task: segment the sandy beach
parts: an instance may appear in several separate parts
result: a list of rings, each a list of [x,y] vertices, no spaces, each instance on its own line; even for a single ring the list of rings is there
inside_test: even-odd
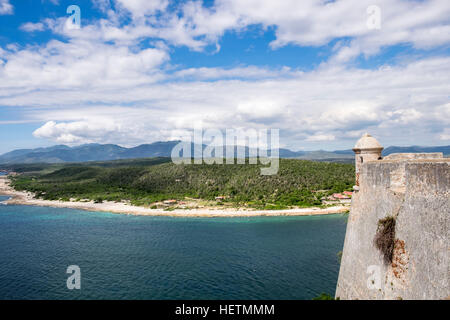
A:
[[[32,193],[16,191],[9,184],[9,180],[7,176],[0,176],[0,195],[7,195],[12,197],[8,200],[2,203],[7,204],[28,205],[78,209],[90,211],[97,211],[136,215],[159,216],[196,217],[241,217],[264,216],[297,216],[322,215],[344,213],[349,210],[349,206],[336,206],[325,208],[306,208],[279,210],[225,209],[217,209],[213,208],[209,209],[188,209],[190,210],[178,209],[168,211],[161,209],[152,209],[144,207],[135,206],[125,203],[120,203],[104,201],[103,203],[86,202],[66,201],[58,201],[35,199]]]

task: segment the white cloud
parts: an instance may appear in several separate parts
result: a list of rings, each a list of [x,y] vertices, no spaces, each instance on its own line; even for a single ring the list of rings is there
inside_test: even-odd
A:
[[[335,140],[335,136],[330,134],[317,134],[307,137],[306,141],[314,142],[321,141],[331,141]]]
[[[105,86],[136,85],[158,80],[160,72],[159,66],[168,60],[168,53],[160,49],[150,48],[135,52],[131,51],[127,46],[117,46],[82,40],[74,40],[68,43],[52,40],[44,47],[36,47],[15,51],[7,51],[2,55],[6,62],[0,68],[0,88],[28,88],[27,90],[35,88],[73,88]]]
[[[46,28],[45,27],[44,24],[40,22],[36,23],[33,23],[29,22],[20,26],[20,29],[27,32],[42,31]]]
[[[111,7],[111,2],[104,0],[94,0],[94,5],[107,13],[108,19],[101,19],[76,31],[61,28],[61,22],[54,21],[52,30],[72,38],[90,38],[99,40],[132,43],[144,38],[162,39],[173,45],[186,46],[193,50],[201,51],[208,45],[214,45],[220,51],[219,38],[227,31],[243,31],[249,26],[260,25],[264,28],[274,28],[276,38],[270,45],[274,49],[290,44],[302,46],[323,46],[336,39],[348,39],[347,43],[342,43],[336,47],[335,62],[346,62],[362,54],[369,56],[377,53],[384,47],[399,44],[410,44],[416,48],[429,49],[450,43],[450,2],[446,0],[412,1],[396,0],[380,0],[375,4],[381,9],[381,29],[371,29],[367,27],[368,14],[366,9],[373,4],[373,0],[343,0],[339,1],[291,0],[278,1],[268,0],[218,0],[210,7],[204,7],[202,1],[193,1],[173,3],[174,9],[169,9],[167,0],[114,0],[115,7]],[[132,21],[124,25],[122,17],[125,12],[131,14]]]
[[[450,141],[450,130],[449,128],[445,128],[442,132],[439,137],[440,139],[441,140],[446,141]]]
[[[0,105],[27,106],[26,117],[39,122],[55,121],[36,132],[36,136],[56,141],[99,142],[135,144],[159,140],[166,140],[187,133],[197,124],[202,123],[204,128],[281,128],[282,143],[292,146],[341,143],[348,140],[350,145],[361,134],[368,131],[391,144],[404,144],[405,138],[411,144],[437,144],[446,134],[435,129],[448,127],[449,119],[446,113],[450,79],[450,58],[429,58],[404,65],[374,70],[336,68],[328,66],[321,69],[303,73],[292,72],[292,76],[286,77],[286,71],[280,70],[280,76],[268,79],[236,79],[209,81],[179,81],[175,78],[168,78],[162,83],[148,79],[136,86],[122,81],[120,75],[109,79],[108,85],[68,86],[64,82],[48,84],[36,72],[35,86],[44,88],[37,91],[26,89],[12,93],[0,90]]]
[[[392,122],[402,124],[407,124],[405,125],[411,124],[418,121],[424,117],[423,113],[418,111],[415,109],[399,109],[397,110],[392,112],[388,112],[388,114]]]
[[[0,0],[0,15],[4,15],[13,14],[14,9],[12,5],[9,2],[9,0]]]
[[[130,12],[135,17],[141,17],[145,15],[153,14],[157,11],[164,11],[168,5],[169,1],[167,0],[115,0],[116,4],[124,8]]]
[[[284,76],[291,77],[302,73],[299,71],[294,71],[287,67],[284,67],[280,69],[271,69],[262,67],[250,66],[245,67],[225,68],[210,67],[190,68],[177,71],[174,75],[175,78],[202,80],[227,79],[233,78],[250,79],[257,79],[278,78]]]
[[[108,19],[101,19],[85,25],[79,30],[69,30],[65,25],[66,17],[21,25],[24,31],[50,30],[64,37],[64,41],[52,40],[42,45],[22,47],[12,44],[0,50],[0,106],[21,107],[26,120],[45,123],[33,135],[62,143],[102,142],[136,144],[186,135],[195,124],[201,123],[208,128],[280,128],[285,142],[306,144],[333,143],[354,139],[367,130],[392,144],[397,137],[408,137],[412,141],[427,144],[447,137],[450,116],[448,100],[450,77],[450,57],[432,57],[414,61],[414,57],[400,65],[383,67],[371,70],[354,68],[344,65],[361,54],[372,55],[385,46],[408,43],[418,48],[429,49],[449,42],[449,2],[439,0],[420,2],[391,1],[379,0],[382,17],[381,30],[369,30],[366,25],[368,1],[349,0],[329,2],[287,0],[283,1],[253,0],[218,0],[208,9],[199,1],[180,3],[177,11],[168,11],[167,1],[116,1],[96,0],[95,5],[108,15]],[[348,38],[337,42],[331,59],[314,70],[305,72],[285,67],[273,68],[250,66],[181,69],[170,64],[171,45],[184,45],[194,50],[203,50],[207,45],[218,44],[222,35],[229,30],[241,31],[253,24],[274,28],[277,37],[271,45],[274,49],[289,44],[304,46],[322,46],[335,39]],[[153,47],[144,49],[141,43],[150,41]],[[132,20],[124,26],[123,14]]]
[[[34,137],[43,138],[54,140],[59,143],[64,143],[71,144],[93,142],[100,136],[106,136],[109,134],[116,135],[120,127],[111,121],[106,121],[104,118],[99,121],[78,121],[67,123],[57,123],[53,121],[48,122],[33,132]]]
[[[187,2],[179,8],[181,14],[167,14],[160,23],[158,35],[178,45],[187,45],[194,49],[200,49],[208,44],[217,42],[219,38],[227,30],[241,31],[248,26],[261,24],[264,28],[275,27],[276,39],[270,44],[274,49],[290,44],[305,46],[322,46],[334,39],[345,38],[353,39],[350,46],[342,47],[339,54],[341,59],[345,61],[362,53],[369,55],[375,54],[384,46],[408,43],[417,48],[430,48],[450,43],[450,3],[446,0],[415,1],[392,0],[380,0],[375,4],[381,9],[381,29],[369,29],[366,22],[369,18],[366,9],[373,4],[373,0],[345,0],[332,2],[308,0],[301,1],[295,0],[274,1],[270,0],[217,0],[211,8],[204,8],[200,1]]]

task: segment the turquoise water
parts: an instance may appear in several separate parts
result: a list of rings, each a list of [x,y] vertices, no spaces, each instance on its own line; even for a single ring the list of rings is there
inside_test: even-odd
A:
[[[68,209],[25,206],[0,205],[0,299],[309,299],[323,292],[334,294],[339,268],[337,253],[342,250],[347,217],[340,215],[305,217],[215,218],[189,218],[149,217],[90,212]],[[67,277],[66,270],[69,265],[78,265],[81,270],[81,290],[68,290],[66,286]]]

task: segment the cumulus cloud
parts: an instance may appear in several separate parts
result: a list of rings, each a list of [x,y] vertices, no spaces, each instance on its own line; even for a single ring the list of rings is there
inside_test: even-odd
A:
[[[168,54],[164,50],[149,48],[134,52],[127,46],[117,46],[77,39],[67,43],[52,39],[45,47],[36,47],[19,50],[4,51],[3,57],[6,61],[0,68],[0,75],[1,79],[0,88],[25,88],[29,89],[36,88],[42,89],[52,87],[60,88],[67,87],[73,88],[78,87],[106,86],[135,85],[146,82],[146,83],[157,80],[160,72],[158,67],[168,59]]]
[[[309,136],[308,136],[306,140],[307,141],[315,142],[320,141],[331,141],[335,140],[335,136],[330,134],[317,134]]]
[[[189,131],[177,130],[170,127],[164,127],[164,122],[158,122],[158,119],[165,113],[147,109],[117,106],[98,106],[94,108],[87,106],[76,107],[63,110],[41,110],[41,112],[34,114],[34,118],[45,121],[51,117],[63,121],[48,121],[42,126],[33,132],[33,136],[61,143],[73,145],[84,143],[111,143],[120,144],[126,146],[133,146],[141,143],[168,139],[173,140],[172,136],[184,133],[184,137]]]
[[[10,3],[9,0],[0,0],[0,15],[2,15],[13,14],[13,7]]]
[[[302,46],[323,46],[336,39],[348,39],[347,43],[342,43],[336,47],[335,62],[346,62],[362,54],[369,56],[378,53],[381,48],[398,44],[409,44],[418,49],[427,49],[450,44],[450,2],[446,0],[412,1],[396,0],[378,0],[376,5],[380,13],[380,28],[369,28],[367,21],[372,18],[367,9],[374,4],[372,0],[343,0],[339,1],[291,0],[278,1],[268,0],[216,0],[212,6],[204,7],[202,1],[175,2],[169,7],[169,0],[94,0],[94,5],[107,13],[108,18],[95,21],[78,32],[69,32],[55,26],[54,31],[73,37],[94,37],[107,41],[132,42],[147,37],[158,38],[177,46],[186,46],[193,50],[199,51],[212,44],[220,51],[219,38],[227,31],[241,32],[250,26],[258,25],[265,29],[273,28],[276,37],[270,45],[275,49],[291,44]],[[131,23],[123,25],[123,14],[131,14]]]
[[[27,32],[42,31],[46,28],[45,27],[44,24],[40,22],[36,23],[33,23],[29,22],[20,26],[20,29]]]
[[[249,66],[244,67],[224,68],[211,67],[191,68],[181,70],[174,73],[173,77],[191,80],[207,80],[230,79],[234,79],[239,78],[244,79],[256,79],[279,78],[283,76],[287,77],[291,77],[301,73],[301,71],[295,71],[288,67],[273,69],[263,67]]]
[[[244,118],[254,120],[261,119],[274,118],[283,116],[285,110],[285,106],[280,98],[272,100],[259,97],[260,98],[249,100],[245,100],[238,103],[236,110],[238,115]]]
[[[441,133],[439,137],[440,137],[440,140],[446,141],[450,141],[450,129],[446,128],[445,128],[442,133]]]
[[[50,121],[46,123],[41,127],[33,132],[34,137],[50,139],[59,143],[65,143],[70,144],[94,142],[100,136],[106,136],[109,134],[116,135],[120,127],[112,121],[105,121],[105,119],[101,119],[101,121],[76,121],[68,123],[57,123],[54,121]]]
[[[124,8],[130,12],[134,17],[139,17],[155,13],[157,11],[164,11],[169,4],[169,0],[115,0],[116,4]]]
[[[201,124],[206,128],[280,128],[284,145],[299,146],[336,143],[357,138],[366,130],[394,144],[397,136],[410,136],[424,143],[446,140],[450,117],[448,98],[450,78],[450,57],[412,58],[394,66],[383,66],[377,69],[359,69],[346,64],[362,54],[376,55],[382,47],[400,44],[408,44],[425,50],[449,43],[450,2],[439,0],[414,2],[379,0],[377,4],[381,10],[381,29],[367,29],[367,8],[373,2],[364,0],[322,1],[217,0],[208,8],[199,1],[182,2],[169,6],[166,0],[146,1],[142,0],[122,1],[95,0],[94,4],[109,18],[94,20],[77,30],[66,28],[66,18],[46,19],[36,23],[24,23],[20,29],[30,32],[48,29],[61,37],[43,44],[23,47],[13,44],[0,49],[0,105],[22,108],[27,121],[36,121],[44,124],[33,133],[36,137],[69,144],[96,142],[135,144],[187,135],[194,125]],[[259,25],[262,29],[273,28],[276,36],[270,47],[275,50],[284,45],[323,46],[335,41],[332,58],[312,71],[303,71],[286,67],[272,68],[255,66],[180,68],[171,64],[170,54],[174,46],[186,46],[193,50],[203,50],[206,46],[219,43],[222,35],[228,31],[243,31],[251,25]],[[9,2],[0,0],[0,5]]]
[[[274,49],[290,44],[305,46],[322,46],[335,39],[352,38],[350,45],[342,46],[338,54],[338,58],[345,61],[360,54],[371,55],[376,53],[384,46],[408,43],[417,48],[428,48],[448,44],[450,40],[449,24],[450,4],[447,0],[414,1],[392,0],[379,0],[376,4],[380,11],[381,22],[379,29],[369,28],[367,22],[372,17],[366,9],[374,4],[372,0],[317,1],[311,0],[300,1],[294,0],[277,1],[267,0],[216,0],[213,6],[207,8],[203,6],[201,1],[191,1],[179,5],[177,12],[166,12],[162,19],[153,24],[158,30],[148,29],[152,36],[158,36],[177,45],[185,45],[197,50],[217,41],[227,30],[240,31],[251,25],[261,25],[265,28],[275,27],[276,39],[270,44]],[[133,12],[146,12],[140,6],[130,1],[129,10]],[[159,8],[165,7],[154,5]]]
[[[0,97],[0,105],[40,107],[27,112],[28,117],[37,121],[55,121],[46,124],[36,132],[35,136],[56,141],[99,142],[136,144],[187,135],[195,125],[202,125],[204,129],[213,128],[223,129],[232,128],[281,128],[282,143],[292,146],[314,146],[321,143],[328,145],[345,141],[352,142],[367,130],[382,140],[401,144],[407,139],[416,143],[435,144],[445,138],[447,133],[434,129],[448,127],[449,119],[445,112],[447,107],[450,78],[450,58],[429,58],[404,65],[374,70],[333,68],[329,67],[304,73],[293,73],[291,77],[285,77],[285,71],[280,71],[280,77],[272,79],[235,79],[211,81],[190,81],[150,82],[135,86],[125,86],[120,82],[109,87],[47,89]],[[431,73],[432,77],[423,77]]]

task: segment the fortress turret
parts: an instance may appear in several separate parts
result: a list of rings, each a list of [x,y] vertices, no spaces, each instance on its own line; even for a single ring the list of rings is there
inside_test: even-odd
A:
[[[353,150],[355,153],[356,183],[355,190],[358,190],[359,186],[359,180],[361,167],[364,162],[378,160],[382,159],[381,153],[384,148],[380,144],[375,138],[370,135],[371,134],[366,133],[358,140]]]
[[[362,300],[373,299],[400,299],[407,300],[436,299],[448,299],[450,294],[449,287],[449,273],[450,257],[448,247],[448,233],[450,222],[450,158],[444,158],[443,153],[399,153],[387,155],[381,159],[382,146],[375,139],[366,133],[355,145],[356,168],[357,190],[352,197],[337,287],[335,296],[341,300],[352,299]]]

